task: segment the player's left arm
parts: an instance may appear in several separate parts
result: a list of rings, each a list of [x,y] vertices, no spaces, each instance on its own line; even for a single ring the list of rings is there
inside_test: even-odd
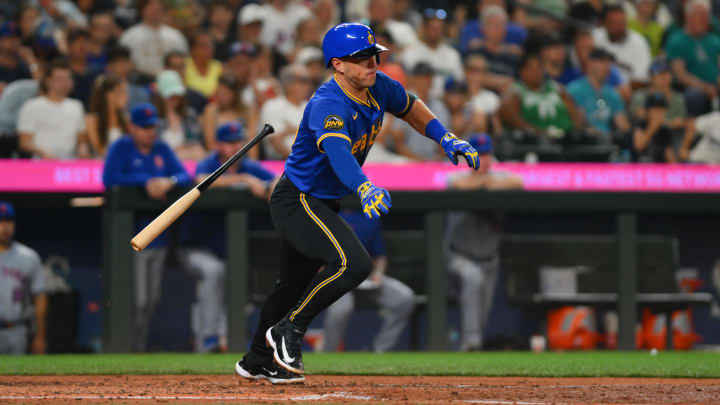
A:
[[[470,144],[450,133],[424,103],[413,94],[406,91],[400,83],[379,72],[376,87],[382,93],[386,110],[404,120],[418,132],[436,141],[444,150],[450,160],[457,166],[457,155],[464,157],[468,165],[476,170],[480,167],[478,154]]]

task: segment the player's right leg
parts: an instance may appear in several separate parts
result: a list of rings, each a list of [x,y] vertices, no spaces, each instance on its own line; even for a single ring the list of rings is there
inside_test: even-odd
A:
[[[374,341],[373,350],[376,352],[384,352],[389,350],[395,346],[401,334],[406,327],[412,314],[415,304],[415,295],[412,289],[400,281],[392,277],[384,276],[377,295],[376,300],[379,305],[383,323]]]

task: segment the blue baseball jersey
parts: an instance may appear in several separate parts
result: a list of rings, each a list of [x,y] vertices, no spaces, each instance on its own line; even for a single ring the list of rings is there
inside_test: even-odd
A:
[[[365,214],[359,211],[347,211],[345,210],[340,212],[340,216],[347,222],[354,231],[356,235],[368,252],[372,258],[386,255],[386,251],[381,232],[381,221],[368,219]]]
[[[237,164],[235,173],[238,174],[246,173],[256,177],[264,181],[271,181],[275,176],[274,174],[266,169],[257,161],[247,158],[241,158]],[[218,152],[216,151],[209,154],[206,158],[199,162],[196,168],[196,176],[202,174],[210,174],[219,168],[222,164]]]
[[[370,149],[381,129],[385,111],[400,116],[405,115],[410,107],[410,98],[401,84],[378,70],[375,84],[366,90],[367,100],[356,98],[343,88],[334,77],[320,87],[307,104],[290,155],[285,162],[285,174],[298,189],[317,198],[326,199],[337,199],[355,191],[348,188],[339,180],[322,148],[322,141],[330,137],[338,137],[347,141],[356,160],[362,166]]]

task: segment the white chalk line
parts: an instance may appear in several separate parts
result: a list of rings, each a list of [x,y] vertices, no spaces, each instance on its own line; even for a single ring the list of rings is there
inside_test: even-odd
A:
[[[307,395],[284,398],[280,397],[229,396],[190,396],[180,395],[146,396],[120,395],[108,395],[104,396],[98,395],[41,395],[19,396],[0,396],[0,400],[87,400],[185,400],[218,401],[276,401],[281,399],[291,401],[312,401],[335,398],[367,401],[374,400],[374,397],[368,396],[356,395],[345,392],[336,392],[327,394],[315,395]]]

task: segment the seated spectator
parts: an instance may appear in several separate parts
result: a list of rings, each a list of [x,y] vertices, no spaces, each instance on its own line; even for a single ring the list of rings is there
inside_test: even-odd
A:
[[[256,105],[261,108],[264,103],[282,93],[281,87],[273,72],[273,52],[271,48],[267,47],[259,46],[255,55],[251,60],[249,84],[250,84],[253,92]]]
[[[568,16],[575,19],[588,23],[588,25],[595,26],[600,25],[602,21],[604,6],[603,0],[578,0],[570,3],[571,5],[568,11]]]
[[[53,25],[60,29],[68,29],[83,28],[87,26],[87,18],[80,10],[72,0],[31,0],[29,3],[39,10],[41,19],[49,21]]]
[[[198,160],[206,153],[203,145],[202,128],[198,119],[198,115],[194,109],[188,105],[185,88],[179,74],[171,70],[165,70],[158,75],[156,84],[158,93],[159,117],[157,124],[157,131],[161,139],[168,144],[181,159]]]
[[[448,271],[459,279],[459,295],[461,314],[461,350],[466,351],[481,350],[484,332],[488,322],[499,272],[499,251],[502,227],[502,217],[496,213],[485,213],[469,211],[452,211],[447,215],[446,242],[445,250],[448,262]],[[480,162],[478,171],[469,170],[459,171],[448,178],[448,188],[458,190],[498,190],[523,189],[523,180],[513,174],[492,170],[493,158],[492,138],[485,134],[475,134],[469,142],[479,154]]]
[[[207,98],[209,98],[214,94],[218,81],[223,69],[221,63],[213,57],[214,52],[212,39],[209,33],[205,31],[200,31],[191,38],[190,45],[190,57],[187,58],[185,64],[184,80],[187,87],[197,91]]]
[[[565,41],[562,35],[554,32],[551,32],[544,35],[540,38],[539,49],[539,53],[542,69],[545,76],[554,80],[560,83],[566,67],[567,57],[567,53]]]
[[[461,57],[457,50],[450,46],[444,38],[446,12],[441,9],[425,9],[420,35],[420,41],[406,47],[400,55],[399,59],[407,70],[411,70],[420,63],[425,63],[431,66],[435,73],[432,91],[433,97],[441,97],[445,80],[450,77],[460,81],[464,79]]]
[[[244,127],[254,129],[258,127],[257,112],[254,107],[244,104],[240,98],[240,87],[233,76],[225,75],[220,77],[219,83],[214,100],[207,104],[203,113],[202,120],[203,124],[204,140],[207,149],[213,149],[215,145],[216,130],[222,125],[229,122],[239,121],[243,123]],[[255,158],[259,157],[258,148],[253,148],[249,153],[251,157]]]
[[[527,135],[546,135],[551,138],[558,139],[564,136],[575,127],[581,127],[581,120],[575,108],[575,104],[562,87],[551,79],[544,78],[540,64],[540,57],[536,54],[528,54],[521,59],[519,70],[520,80],[513,85],[503,96],[501,115],[508,127],[522,131]]]
[[[587,73],[585,77],[573,81],[568,87],[568,91],[578,107],[582,112],[591,132],[595,133],[599,141],[607,143],[611,141],[610,135],[611,131],[622,132],[628,131],[630,127],[624,104],[620,96],[607,82],[607,77],[609,73],[613,56],[604,50],[596,47],[591,53],[587,66]]]
[[[120,38],[119,42],[130,50],[133,63],[139,72],[149,78],[154,78],[164,67],[164,57],[171,51],[179,51],[187,54],[188,48],[186,40],[182,33],[164,23],[164,8],[162,0],[137,0],[137,9],[142,21],[126,30]]]
[[[128,100],[127,82],[119,77],[110,75],[101,75],[96,78],[90,100],[90,106],[86,117],[88,140],[95,156],[104,156],[109,145],[128,132],[125,113]]]
[[[130,57],[130,53],[128,49],[122,46],[118,46],[109,50],[107,56],[106,73],[119,78],[126,82],[127,92],[128,93],[127,102],[124,108],[128,111],[131,106],[136,104],[150,101],[150,92],[147,87],[135,84],[128,80],[133,69],[133,65]]]
[[[437,144],[412,134],[415,130],[406,122],[400,119],[392,119],[388,116],[385,125],[390,136],[387,143],[390,149],[397,154],[416,161],[428,161],[441,160],[445,158],[443,151]],[[432,67],[425,63],[418,63],[410,73],[407,90],[412,92],[429,107],[441,123],[448,123],[450,119],[449,113],[442,100],[432,95],[431,90],[435,73]]]
[[[502,8],[498,6],[493,5],[484,8],[482,16],[482,20],[485,38],[481,45],[471,53],[478,53],[484,57],[488,66],[488,73],[485,78],[485,87],[500,93],[504,91],[513,83],[518,61],[522,55],[522,51],[517,45],[504,43],[507,32],[508,16],[506,11]]]
[[[393,39],[397,41],[396,45],[400,51],[410,45],[415,44],[418,40],[416,32],[416,28],[414,28],[407,22],[393,19],[393,8],[395,1],[387,0],[370,0],[368,4],[368,18],[371,24],[375,27],[380,27],[390,33]],[[418,25],[417,30],[421,29]]]
[[[662,39],[663,41],[664,28],[655,18],[658,6],[658,0],[636,0],[634,3],[636,13],[634,17],[628,19],[628,27],[642,35],[649,43],[652,56],[657,56],[661,51]]]
[[[232,75],[237,82],[240,88],[240,96],[242,101],[247,105],[255,105],[256,101],[255,93],[251,78],[253,62],[257,56],[258,50],[256,46],[251,43],[242,41],[243,42],[235,42],[231,47],[231,51],[230,58],[227,63],[228,74]],[[327,70],[323,64],[323,71]]]
[[[312,84],[310,76],[304,67],[297,65],[292,65],[282,69],[280,76],[280,80],[284,90],[284,94],[270,100],[263,105],[260,115],[260,122],[271,124],[275,128],[275,132],[264,139],[265,158],[271,160],[285,160],[289,155],[308,100],[312,92]]]
[[[106,188],[114,186],[138,186],[144,188],[150,198],[165,201],[169,192],[177,185],[186,185],[190,183],[190,178],[179,159],[168,145],[157,137],[156,125],[157,121],[157,111],[153,105],[148,103],[134,105],[130,111],[129,136],[123,136],[113,143],[108,151],[103,170],[103,182]],[[163,233],[142,251],[134,254],[133,322],[131,348],[138,353],[146,350],[148,330],[156,307],[160,300],[162,281],[167,250],[167,236]],[[137,232],[151,222],[151,217],[139,217],[135,225]]]
[[[636,119],[644,119],[648,118],[644,109],[647,97],[650,92],[659,92],[663,94],[667,103],[666,120],[665,125],[674,130],[681,130],[685,128],[687,118],[685,100],[682,94],[672,88],[672,75],[670,72],[670,68],[665,59],[659,58],[650,66],[650,86],[646,89],[639,89],[634,92],[630,105],[630,112],[632,117]]]
[[[414,8],[411,0],[394,0],[392,3],[392,16],[393,20],[407,23],[414,29],[418,29],[422,23],[422,15]]]
[[[88,59],[88,63],[91,69],[98,71],[104,71],[107,63],[107,55],[110,48],[114,47],[117,40],[116,35],[118,29],[115,24],[111,9],[104,9],[106,10],[96,11],[91,14],[89,20],[89,31],[90,35]]]
[[[380,221],[369,220],[362,212],[342,211],[341,215],[353,230],[371,257],[373,265],[369,277],[354,290],[345,294],[327,308],[325,314],[323,324],[325,335],[323,351],[328,352],[337,351],[341,345],[348,324],[352,316],[356,300],[366,300],[371,302],[379,308],[379,313],[383,319],[382,326],[373,341],[372,350],[377,353],[382,353],[392,349],[398,342],[400,336],[407,326],[415,304],[414,300],[415,294],[407,285],[396,279],[386,275],[387,255],[382,237]]]
[[[239,34],[239,38],[244,42],[251,44],[259,44],[266,13],[265,9],[259,4],[250,3],[245,5],[241,8],[238,16]]]
[[[38,72],[38,66],[31,51],[29,49],[21,47],[20,36],[20,32],[17,23],[10,21],[0,24],[0,95],[5,86],[16,80],[33,78],[33,72]]]
[[[340,5],[334,0],[314,0],[312,3],[312,10],[320,25],[320,33],[326,33],[330,29],[340,23],[340,18],[341,12]]]
[[[39,13],[37,9],[25,3],[19,12],[17,21],[22,45],[32,49],[35,44],[36,31],[39,21]]]
[[[689,0],[685,5],[685,28],[681,31],[677,31],[670,36],[667,43],[667,56],[676,80],[685,87],[686,106],[689,115],[694,116],[701,115],[711,109],[711,99],[718,97],[718,85],[720,81],[720,71],[718,65],[718,59],[720,55],[720,37],[709,32],[709,18],[710,6],[708,0]]]
[[[460,82],[449,79],[445,86],[443,100],[450,116],[449,124],[447,128],[459,138],[463,139],[477,128],[486,126],[484,114],[475,112],[469,102],[468,87],[464,82]]]
[[[224,215],[205,214],[201,216],[190,216],[183,224],[182,247],[179,251],[179,258],[188,273],[196,279],[196,301],[191,313],[196,352],[227,351],[227,331],[224,296],[226,267],[221,258],[225,256],[227,243],[224,237]],[[199,184],[241,149],[247,142],[244,126],[238,120],[220,125],[215,133],[214,151],[198,163],[194,181]],[[215,181],[211,187],[247,187],[254,197],[263,200],[268,200],[273,184],[274,174],[266,170],[257,162],[246,155]]]
[[[285,57],[289,56],[293,49],[295,38],[296,28],[299,23],[311,15],[310,10],[302,4],[286,0],[267,2],[263,7],[264,15],[260,40],[263,46],[277,51]]]
[[[42,82],[42,95],[33,98],[24,104],[20,111],[17,126],[17,131],[19,135],[19,147],[21,151],[46,159],[70,159],[84,156],[79,153],[80,141],[85,130],[84,109],[78,100],[67,98],[74,83],[69,65],[63,61],[54,61],[46,68]]]
[[[67,38],[69,64],[73,74],[74,87],[69,97],[80,100],[87,111],[89,103],[90,95],[95,79],[101,72],[93,69],[89,66],[88,61],[90,38],[88,31],[80,29],[70,31]]]
[[[172,70],[178,73],[182,79],[186,71],[186,60],[188,59],[184,53],[175,51],[172,51],[167,54],[164,60],[164,65],[166,70]],[[197,111],[203,111],[208,102],[208,98],[198,91],[194,89],[186,87],[186,97],[190,106]]]
[[[230,55],[230,48],[232,44],[236,39],[236,32],[235,9],[226,0],[212,0],[208,7],[208,30],[213,42],[214,58],[221,62],[226,62]]]
[[[688,129],[679,152],[679,158],[684,161],[695,163],[714,164],[720,164],[720,112],[715,111],[699,116],[694,119],[689,121]],[[696,136],[700,137],[696,142]]]
[[[305,47],[298,52],[295,63],[306,68],[311,79],[313,91],[317,89],[320,85],[326,81],[328,76],[328,71],[325,66],[322,52],[320,48],[314,47]],[[388,58],[382,59],[381,57],[381,63],[377,69],[389,75],[391,75],[383,68],[389,68],[392,63],[401,73],[403,71],[401,66],[390,62],[386,62]],[[378,37],[377,41],[382,44]],[[392,77],[396,80],[398,78]]]
[[[648,79],[647,75],[651,59],[650,49],[647,41],[643,36],[628,28],[625,12],[621,5],[606,6],[603,17],[603,26],[593,30],[593,38],[595,46],[606,50],[613,55],[622,75],[625,81],[646,83]]]
[[[645,101],[646,119],[642,119],[638,122],[633,134],[633,150],[636,156],[636,160],[641,162],[674,163],[678,161],[672,143],[673,133],[671,129],[666,125],[667,101],[662,93],[658,91],[653,91],[646,95]]]
[[[375,34],[375,38],[377,43],[387,48],[387,50],[381,54],[378,69],[400,83],[405,86],[407,82],[405,71],[401,64],[397,62],[398,54],[394,39],[388,30],[383,27],[371,27],[370,27]]]
[[[477,131],[482,132],[490,132],[494,134],[498,134],[502,132],[503,128],[501,123],[499,111],[501,102],[497,94],[483,87],[484,78],[487,73],[487,63],[482,55],[472,54],[465,59],[465,74],[471,106],[476,113],[478,112],[484,115],[485,128],[478,128]]]
[[[562,84],[566,86],[579,78],[585,76],[591,52],[594,48],[594,41],[590,32],[588,31],[579,30],[574,36],[573,45],[568,58],[568,62],[562,75],[556,79]],[[624,80],[618,67],[613,63],[610,68],[610,72],[606,81],[608,85],[614,88],[622,97],[624,101],[629,101],[632,94],[632,90],[628,82]]]
[[[463,27],[460,36],[459,50],[464,55],[482,48],[486,36],[481,19],[468,21]],[[522,47],[527,37],[527,30],[522,26],[508,21],[504,28],[505,32],[503,36],[503,43],[508,44],[513,44]],[[484,9],[491,5],[498,5],[503,8],[505,8],[504,0],[499,2],[491,0],[478,0],[477,5],[478,15],[482,17]]]
[[[306,47],[312,47],[321,48],[322,44],[323,33],[320,32],[319,24],[316,18],[312,15],[298,23],[297,28],[295,45],[288,59],[291,63],[296,63],[299,52]]]
[[[7,86],[0,96],[0,158],[11,158],[20,153],[17,126],[20,110],[26,102],[37,95],[39,88],[39,82],[35,80],[22,79],[14,81]]]

